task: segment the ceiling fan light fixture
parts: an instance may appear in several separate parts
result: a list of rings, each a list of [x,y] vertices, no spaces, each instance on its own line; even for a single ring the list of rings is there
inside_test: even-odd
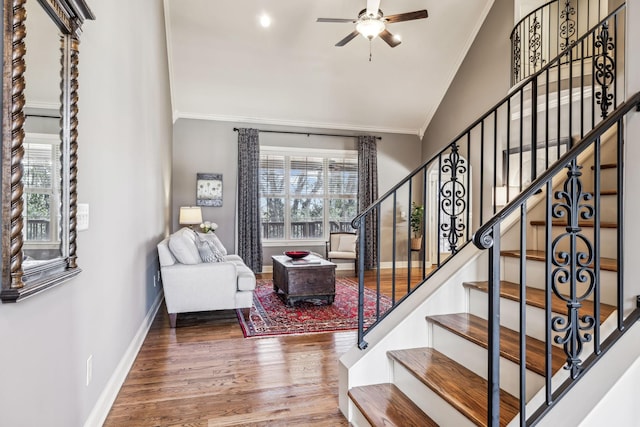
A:
[[[385,30],[385,24],[382,20],[365,18],[359,21],[356,26],[356,30],[364,37],[371,40],[378,36],[381,32]]]
[[[260,23],[260,25],[264,28],[268,28],[271,24],[271,20],[270,16],[265,13],[266,14],[262,14],[259,19]]]

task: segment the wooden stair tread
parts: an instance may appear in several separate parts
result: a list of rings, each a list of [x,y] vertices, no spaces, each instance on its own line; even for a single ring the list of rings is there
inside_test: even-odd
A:
[[[617,260],[612,258],[608,258],[600,257],[600,267],[602,270],[613,271],[617,271]],[[529,248],[526,252],[526,258],[530,260],[541,261],[545,262],[545,251],[537,250],[529,250]],[[502,256],[514,258],[520,258],[520,250],[504,250],[500,252]]]
[[[484,379],[433,348],[417,348],[411,349],[388,351],[388,355],[407,369],[426,386],[477,425],[485,426],[487,422],[487,398],[488,382]],[[517,398],[501,389],[500,394],[500,426],[506,426],[519,412],[519,403]]]
[[[350,398],[373,427],[382,426],[436,427],[439,425],[427,415],[412,401],[393,384],[385,383],[351,388],[348,393]]]
[[[612,221],[600,221],[600,228],[606,228],[617,229],[617,223]],[[578,220],[578,225],[583,228],[593,228],[595,223],[591,220]],[[552,220],[552,226],[562,226],[566,227],[567,224],[566,220],[558,219],[556,220]],[[533,220],[529,222],[533,226],[542,226],[546,225],[546,220]]]
[[[613,169],[617,168],[617,164],[613,163],[604,163],[600,165],[600,168],[601,170],[606,169]],[[595,170],[595,165],[591,165],[591,170]]]
[[[443,315],[427,316],[427,320],[435,323],[457,335],[474,343],[486,349],[488,348],[488,321],[477,316],[467,313],[456,313]],[[532,337],[526,337],[526,368],[544,377],[545,374],[545,343]],[[520,346],[519,341],[520,337],[519,332],[500,326],[500,353],[502,357],[515,363],[520,364]],[[558,372],[566,362],[566,357],[559,347],[552,346],[552,373]]]
[[[526,304],[541,309],[545,309],[545,290],[527,286],[526,289]],[[501,281],[500,290],[501,297],[518,302],[520,301],[520,286],[516,283],[505,281]],[[552,308],[552,312],[560,314],[566,314],[567,310],[567,304],[554,295],[552,295],[551,302]],[[604,323],[609,316],[615,311],[615,307],[604,303],[600,303],[600,324]],[[488,281],[479,281],[475,282],[466,282],[462,285],[469,288],[473,288],[483,292],[488,292]],[[582,302],[582,309],[579,311],[580,315],[585,314],[594,314],[594,306],[593,301],[586,300]]]
[[[615,189],[611,190],[601,190],[600,193],[601,196],[617,195],[617,190]]]

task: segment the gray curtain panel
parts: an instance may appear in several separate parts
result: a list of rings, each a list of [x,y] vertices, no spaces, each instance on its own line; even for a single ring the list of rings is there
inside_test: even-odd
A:
[[[256,273],[262,272],[262,250],[260,224],[259,195],[258,177],[259,171],[259,159],[260,155],[258,129],[241,128],[238,132],[238,238],[238,254],[249,268]]]
[[[378,199],[377,147],[376,146],[376,138],[373,136],[358,136],[358,211],[360,212],[369,206]],[[366,219],[364,229],[359,231],[360,237],[364,236],[365,254],[359,254],[360,257],[364,257],[364,265],[367,270],[376,267],[378,258],[377,249],[377,237],[378,223],[377,212],[373,211]]]

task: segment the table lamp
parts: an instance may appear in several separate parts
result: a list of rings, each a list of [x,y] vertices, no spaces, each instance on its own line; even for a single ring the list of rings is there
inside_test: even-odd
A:
[[[202,223],[202,212],[200,207],[180,207],[179,220],[179,225],[188,225],[193,229],[194,225],[198,224],[198,225]]]

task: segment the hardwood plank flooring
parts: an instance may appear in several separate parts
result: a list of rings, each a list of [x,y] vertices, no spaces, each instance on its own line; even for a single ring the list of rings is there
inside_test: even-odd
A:
[[[438,424],[427,415],[397,387],[393,384],[376,384],[372,385],[352,388],[349,392],[349,395],[362,414],[372,426],[378,426],[391,427],[395,426],[408,427],[438,427]]]
[[[545,290],[531,287],[526,287],[526,296],[527,304],[544,310],[546,306],[546,299]],[[520,301],[520,286],[516,283],[505,281],[501,281],[500,290],[500,296],[518,302]],[[567,303],[554,295],[551,298],[552,304],[552,312],[560,314],[567,314]],[[609,316],[615,311],[615,307],[601,302],[600,307],[600,322],[604,323]],[[465,282],[464,286],[484,292],[488,292],[488,281],[478,281],[476,282]],[[582,302],[582,313],[594,314],[594,306],[593,301],[586,300]]]
[[[427,320],[435,323],[457,335],[486,349],[488,348],[488,323],[485,319],[466,313],[457,313],[444,315],[426,316]],[[545,375],[545,343],[532,337],[526,337],[526,365],[528,369],[541,375]],[[520,334],[516,331],[500,326],[500,352],[501,356],[517,364],[520,364]],[[566,357],[559,347],[552,346],[552,364],[554,374],[566,363]]]
[[[617,271],[617,259],[601,257],[600,260],[600,266],[601,270],[612,271]],[[527,249],[526,254],[526,258],[530,260],[541,261],[545,261],[546,251]],[[502,256],[514,258],[520,258],[520,250],[504,250],[500,252]]]
[[[389,351],[388,355],[404,366],[419,380],[478,426],[485,426],[487,421],[487,381],[443,354],[431,348],[415,348],[411,349]],[[517,399],[503,390],[500,390],[500,425],[505,426],[512,420],[519,411]]]
[[[105,423],[104,427],[187,426],[191,427],[234,426],[349,426],[338,408],[338,358],[357,342],[356,331],[262,338],[244,339],[234,310],[179,314],[177,328],[171,329],[164,304],[159,311],[139,353],[114,403]],[[412,280],[408,282],[406,269],[397,269],[395,276],[396,299],[404,296],[408,287],[415,286],[422,276],[420,269],[412,270]],[[382,270],[380,284],[381,292],[390,297],[394,289],[392,271]],[[366,271],[365,278],[367,287],[376,288],[376,271]],[[339,271],[337,275],[355,278],[352,271]],[[269,274],[258,278],[271,278]]]

